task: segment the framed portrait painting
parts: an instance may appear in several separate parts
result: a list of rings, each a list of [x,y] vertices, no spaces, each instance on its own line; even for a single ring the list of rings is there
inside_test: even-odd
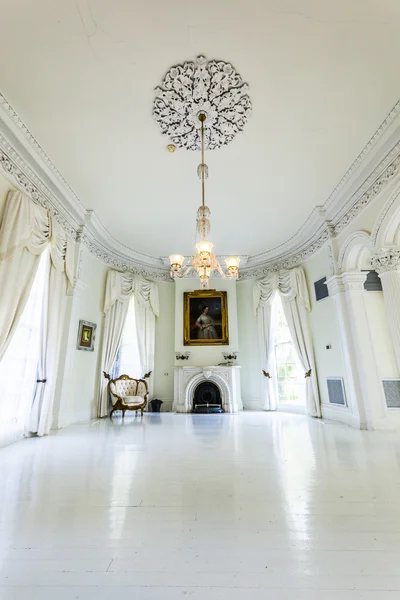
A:
[[[214,290],[196,290],[198,291],[184,293],[184,345],[200,346],[217,345],[229,345],[227,302],[227,292],[221,292]]]
[[[80,319],[79,323],[77,345],[77,349],[82,350],[90,351],[94,351],[95,332],[97,325],[93,323],[81,320]]]

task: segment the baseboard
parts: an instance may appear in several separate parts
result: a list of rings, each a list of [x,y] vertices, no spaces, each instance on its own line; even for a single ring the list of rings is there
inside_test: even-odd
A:
[[[287,405],[281,404],[283,405],[278,405],[276,411],[282,413],[288,413],[304,415],[306,414],[305,406]]]
[[[161,412],[172,412],[172,408],[173,400],[171,399],[169,400],[163,400],[163,404],[161,406]]]
[[[345,424],[352,427],[357,429],[361,429],[360,422],[359,418],[353,415],[347,407],[343,407],[335,406],[328,404],[322,403],[321,407],[322,417],[325,420],[332,421],[340,423]]]
[[[243,401],[243,409],[246,411],[259,411],[263,410],[261,400],[259,399],[246,400],[242,399]]]

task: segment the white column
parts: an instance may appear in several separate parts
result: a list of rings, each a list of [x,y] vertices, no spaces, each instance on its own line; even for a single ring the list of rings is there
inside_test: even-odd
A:
[[[374,429],[387,427],[387,409],[382,384],[378,370],[368,323],[368,318],[364,302],[364,284],[367,273],[351,272],[331,277],[327,282],[329,293],[333,298],[338,324],[346,375],[346,384],[347,401],[353,417],[353,423],[361,428]]]
[[[77,323],[74,317],[76,306],[79,302],[87,286],[83,282],[81,277],[82,273],[82,266],[84,259],[84,248],[80,237],[76,244],[75,254],[74,277],[74,284],[67,294],[65,317],[65,322],[57,376],[53,414],[53,423],[52,428],[57,429],[69,424],[69,413],[70,387],[69,383],[74,376],[72,368],[76,347]]]
[[[382,282],[384,300],[397,362],[400,371],[400,249],[391,249],[374,255],[371,260],[371,265],[378,273]]]

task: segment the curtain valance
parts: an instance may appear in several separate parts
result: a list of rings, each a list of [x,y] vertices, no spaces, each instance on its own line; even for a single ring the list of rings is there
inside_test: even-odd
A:
[[[0,262],[9,258],[19,249],[26,248],[32,255],[40,255],[50,243],[50,254],[53,265],[58,270],[66,273],[69,285],[73,285],[74,259],[75,244],[55,218],[48,210],[36,204],[28,197],[19,191],[12,191],[8,194],[0,231]]]
[[[75,243],[66,233],[49,211],[33,202],[29,197],[18,191],[12,191],[8,193],[0,230],[0,361],[3,356],[14,334],[30,293],[40,260],[40,256],[48,247],[52,267],[60,276],[65,292],[68,286],[73,285]]]
[[[104,307],[104,313],[107,313],[117,300],[123,303],[129,301],[133,293],[137,303],[146,308],[151,308],[155,316],[159,317],[159,304],[158,289],[155,283],[149,281],[139,276],[129,272],[122,273],[114,270],[110,270],[107,275],[106,289]]]
[[[310,304],[308,291],[304,271],[300,266],[289,270],[285,269],[269,273],[266,277],[261,280],[255,282],[253,292],[254,310],[256,314],[260,306],[265,306],[271,302],[275,293],[278,292],[284,301],[290,301],[297,297],[299,298],[307,311],[310,312]]]

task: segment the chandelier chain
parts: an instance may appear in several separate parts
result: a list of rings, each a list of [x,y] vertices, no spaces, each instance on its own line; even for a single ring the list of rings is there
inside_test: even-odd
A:
[[[201,163],[197,168],[198,175],[201,180],[202,192],[202,203],[197,212],[197,224],[196,229],[198,234],[201,234],[201,241],[196,244],[197,252],[192,259],[192,263],[188,265],[184,265],[184,257],[180,255],[170,255],[171,269],[171,276],[174,278],[182,278],[186,276],[193,270],[197,271],[198,275],[200,279],[201,287],[207,289],[209,285],[209,279],[213,272],[217,271],[224,279],[237,279],[240,259],[237,257],[231,257],[226,259],[227,267],[227,272],[224,271],[218,261],[216,255],[212,252],[213,244],[207,240],[207,235],[210,231],[210,210],[205,204],[205,178],[208,177],[208,168],[205,162],[205,132],[204,123],[207,117],[206,113],[202,112],[197,116],[201,124]]]

